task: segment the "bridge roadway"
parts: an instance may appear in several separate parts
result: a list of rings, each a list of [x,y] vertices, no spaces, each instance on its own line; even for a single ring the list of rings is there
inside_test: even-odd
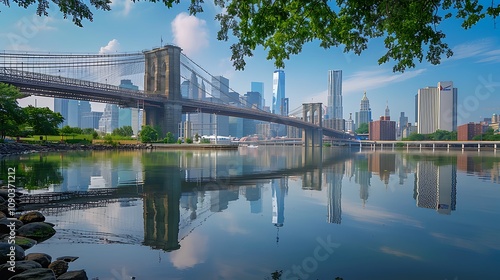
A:
[[[22,94],[41,96],[72,99],[117,104],[123,107],[137,107],[139,103],[145,107],[156,107],[161,108],[167,103],[178,104],[182,106],[182,113],[209,113],[251,119],[293,126],[304,129],[318,129],[318,125],[306,122],[300,119],[286,116],[282,116],[259,110],[248,108],[244,108],[217,103],[189,99],[171,100],[164,96],[148,94],[143,91],[124,89],[117,86],[94,82],[27,71],[23,71],[6,68],[0,68],[0,82],[11,84],[19,88]],[[322,130],[324,135],[331,137],[344,139],[351,137],[341,131],[323,127]]]

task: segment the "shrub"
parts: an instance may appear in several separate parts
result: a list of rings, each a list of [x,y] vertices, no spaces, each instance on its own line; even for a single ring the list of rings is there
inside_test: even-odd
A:
[[[186,138],[186,143],[188,144],[192,144],[193,142],[194,141],[190,138]]]

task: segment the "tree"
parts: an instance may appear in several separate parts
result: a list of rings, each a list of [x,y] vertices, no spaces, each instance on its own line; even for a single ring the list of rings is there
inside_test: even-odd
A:
[[[76,135],[83,134],[83,130],[81,128],[77,127],[71,127],[67,125],[60,129],[60,134],[63,135]]]
[[[92,128],[85,128],[82,130],[82,134],[89,135],[91,135],[96,131]]]
[[[173,133],[169,132],[168,133],[167,131],[166,136],[164,139],[164,143],[176,143],[175,137],[174,137]],[[181,142],[182,144],[182,141]]]
[[[133,135],[133,130],[131,126],[122,126],[124,127],[117,128],[113,130],[112,135],[117,135],[125,137],[129,137]]]
[[[369,132],[368,124],[367,123],[364,123],[360,124],[360,125],[358,129],[356,129],[356,133],[359,134],[368,134]]]
[[[380,65],[394,59],[393,71],[402,71],[415,66],[415,60],[420,62],[424,59],[433,64],[439,64],[443,55],[450,57],[453,53],[445,41],[446,35],[439,27],[447,20],[454,17],[462,21],[461,25],[464,29],[468,29],[487,16],[495,18],[500,15],[500,4],[495,5],[493,0],[488,8],[480,4],[475,0],[440,0],[418,1],[370,0],[363,1],[355,0],[339,0],[335,1],[317,0],[306,1],[298,0],[281,1],[259,0],[214,0],[214,4],[223,10],[215,17],[220,23],[220,29],[217,34],[217,40],[228,41],[230,36],[234,36],[236,41],[230,47],[232,54],[231,59],[235,68],[241,71],[245,66],[245,57],[251,57],[257,46],[263,46],[268,52],[268,60],[274,60],[277,68],[284,68],[284,60],[288,60],[291,55],[300,53],[304,44],[313,41],[318,41],[320,46],[326,49],[334,47],[344,46],[344,52],[353,52],[358,55],[367,49],[369,40],[375,38],[382,38],[387,52],[378,61]],[[64,18],[71,17],[74,24],[81,27],[83,20],[93,21],[93,15],[85,0],[67,1],[51,1],[59,7]],[[17,5],[26,8],[37,2],[36,14],[40,16],[48,16],[49,1],[16,0]],[[191,0],[188,9],[192,15],[203,12],[204,0]],[[111,0],[96,0],[89,3],[98,10],[111,11]],[[163,0],[162,2],[169,8],[182,2],[179,0]],[[6,7],[10,5],[9,0],[2,0]],[[158,0],[145,0],[156,3]]]
[[[140,136],[141,142],[147,143],[155,141],[157,141],[158,137],[158,132],[152,127],[148,125],[144,126],[143,125],[141,132],[140,131]]]
[[[40,108],[34,107],[30,105],[30,106],[23,108],[26,115],[26,120],[28,125],[30,125],[33,129],[34,134],[45,135],[58,135],[58,125],[63,122],[64,119],[60,113],[53,112],[53,111],[46,107],[44,108]]]
[[[0,83],[0,139],[4,139],[8,135],[13,136],[17,136],[20,132],[20,127],[24,121],[25,117],[23,110],[19,106],[16,100],[22,96],[19,91],[16,87],[4,83]]]

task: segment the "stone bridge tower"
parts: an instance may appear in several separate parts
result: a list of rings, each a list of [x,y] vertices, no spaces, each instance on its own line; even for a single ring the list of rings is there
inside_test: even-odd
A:
[[[310,128],[306,129],[303,129],[303,134],[302,139],[305,147],[313,147],[322,146],[323,133],[322,128],[323,127],[322,122],[322,103],[303,103],[303,120],[310,123],[316,124],[320,127],[314,129]]]
[[[180,55],[182,50],[179,46],[167,45],[163,47],[144,52],[145,58],[144,90],[146,94],[155,95],[162,95],[167,97],[168,101],[165,102],[161,108],[149,106],[145,105],[144,112],[144,123],[160,129],[158,137],[163,138],[167,132],[172,132],[177,138],[178,134],[178,125],[181,121],[182,115],[182,106],[169,101],[181,100],[180,77]]]

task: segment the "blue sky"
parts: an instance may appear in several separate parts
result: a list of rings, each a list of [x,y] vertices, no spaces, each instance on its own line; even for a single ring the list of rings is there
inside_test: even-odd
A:
[[[358,111],[361,98],[365,89],[370,102],[374,119],[383,114],[387,101],[391,112],[392,119],[397,119],[403,110],[409,117],[409,122],[414,122],[414,96],[419,88],[436,85],[440,81],[453,81],[458,90],[458,112],[459,124],[500,113],[500,21],[496,28],[492,19],[486,19],[470,30],[463,30],[457,21],[452,20],[440,26],[447,35],[445,41],[453,48],[455,55],[436,66],[423,62],[402,74],[392,72],[392,63],[378,66],[377,59],[386,52],[381,40],[371,40],[366,51],[359,56],[351,53],[344,54],[341,48],[323,50],[316,41],[305,45],[301,54],[293,56],[285,62],[286,94],[290,99],[292,109],[298,108],[304,102],[322,102],[326,105],[327,73],[329,69],[343,70],[343,98],[344,118],[348,118],[350,112]],[[111,12],[94,11],[94,22],[85,21],[83,29],[76,26],[68,19],[63,19],[61,14],[55,8],[49,9],[49,17],[35,17],[35,7],[23,9],[13,5],[9,8],[0,5],[0,50],[11,50],[84,53],[115,52],[133,52],[159,47],[161,37],[164,43],[179,45],[187,55],[214,75],[222,75],[230,79],[230,87],[241,94],[250,91],[250,81],[264,82],[266,105],[270,105],[272,98],[272,74],[275,69],[272,61],[266,60],[267,52],[260,47],[254,53],[254,57],[247,59],[246,71],[235,71],[230,60],[230,42],[220,42],[215,39],[220,24],[213,17],[220,10],[208,1],[204,12],[196,17],[187,15],[187,1],[169,10],[161,4],[145,2],[134,3],[123,0],[113,1]],[[37,105],[52,107],[52,101],[37,96]],[[21,105],[34,104],[34,97],[20,101]],[[93,105],[93,109],[102,111],[103,105]]]

